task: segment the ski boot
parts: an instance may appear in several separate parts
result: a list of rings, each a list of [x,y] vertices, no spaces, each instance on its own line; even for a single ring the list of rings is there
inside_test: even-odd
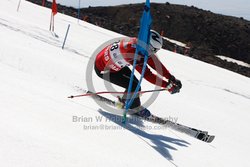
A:
[[[135,109],[130,109],[128,110],[128,114],[135,115],[140,116],[138,117],[148,118],[151,116],[151,112],[148,109],[141,106]],[[123,109],[125,108],[125,104],[126,100],[125,99],[118,96],[117,95],[118,101],[116,104],[116,107],[122,109],[123,107]]]
[[[136,115],[140,117],[146,118],[150,118],[151,117],[151,113],[147,108],[141,107],[139,107],[143,109],[141,109],[137,112],[134,113],[134,115]]]

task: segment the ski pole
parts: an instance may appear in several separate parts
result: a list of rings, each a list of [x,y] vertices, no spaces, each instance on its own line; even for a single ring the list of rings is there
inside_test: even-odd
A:
[[[128,94],[128,92],[123,92],[107,91],[100,91],[102,92],[91,93],[87,93],[79,95],[72,96],[74,95],[67,97],[70,98],[74,98],[78,97],[91,96],[103,94]],[[167,90],[169,89],[165,88],[163,89],[150,90],[144,91],[140,91],[136,93],[141,94],[153,92],[157,92]],[[131,92],[132,94],[135,92]]]

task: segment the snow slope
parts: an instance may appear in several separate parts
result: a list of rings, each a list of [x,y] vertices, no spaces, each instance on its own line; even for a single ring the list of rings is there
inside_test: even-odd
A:
[[[149,108],[154,114],[165,117],[178,118],[179,123],[205,130],[216,135],[216,139],[210,144],[199,141],[184,134],[160,127],[147,122],[135,121],[129,122],[126,129],[121,129],[119,117],[106,113],[98,112],[100,108],[91,98],[68,99],[67,96],[82,93],[76,87],[86,88],[86,82],[92,74],[96,91],[105,89],[103,82],[93,73],[86,73],[88,63],[93,61],[91,55],[99,45],[120,35],[84,22],[77,23],[76,19],[57,13],[55,20],[55,31],[58,37],[48,31],[50,15],[50,10],[30,3],[23,0],[18,13],[16,9],[19,0],[0,1],[0,112],[0,164],[5,167],[16,166],[22,167],[33,166],[39,167],[72,166],[169,166],[250,166],[248,156],[250,136],[249,132],[250,106],[250,79],[232,72],[177,54],[162,49],[158,55],[163,62],[173,74],[183,82],[183,89],[179,95],[171,95],[167,92],[161,92],[157,99]],[[68,24],[71,24],[69,38],[63,51],[61,47]],[[143,90],[154,89],[153,85],[143,81]],[[74,116],[83,118],[81,122],[74,122]],[[146,101],[149,95],[144,95],[141,100]],[[87,129],[91,127],[99,129]]]

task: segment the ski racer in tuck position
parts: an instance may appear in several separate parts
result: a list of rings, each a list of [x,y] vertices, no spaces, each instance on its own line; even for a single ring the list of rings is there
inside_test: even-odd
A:
[[[130,40],[121,40],[105,47],[101,52],[97,54],[94,68],[97,75],[101,78],[114,84],[124,88],[127,93],[130,80],[131,72],[129,65],[133,65],[134,57],[136,50],[137,38],[130,38]],[[148,48],[149,57],[146,68],[144,78],[151,83],[166,89],[172,94],[178,93],[182,87],[181,81],[175,78],[166,68],[155,55],[157,51],[161,49],[163,44],[163,40],[160,34],[154,30],[150,30],[150,40]],[[136,96],[130,108],[134,113],[140,116],[145,117],[150,117],[151,114],[149,110],[141,106],[140,96]],[[136,65],[135,69],[140,73],[142,73],[143,66],[144,60],[144,56],[140,52],[137,58]],[[134,92],[139,81],[134,75],[134,79],[133,80],[131,92]],[[163,79],[152,73],[148,66],[155,70],[157,73],[163,77]],[[122,103],[126,101],[126,92],[121,99]],[[141,91],[141,88],[138,90]]]

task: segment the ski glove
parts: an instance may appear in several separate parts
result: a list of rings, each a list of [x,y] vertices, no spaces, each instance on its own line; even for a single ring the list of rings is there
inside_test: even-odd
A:
[[[170,93],[172,94],[179,93],[181,88],[182,88],[182,84],[180,80],[176,79],[172,74],[169,79],[167,88]]]

